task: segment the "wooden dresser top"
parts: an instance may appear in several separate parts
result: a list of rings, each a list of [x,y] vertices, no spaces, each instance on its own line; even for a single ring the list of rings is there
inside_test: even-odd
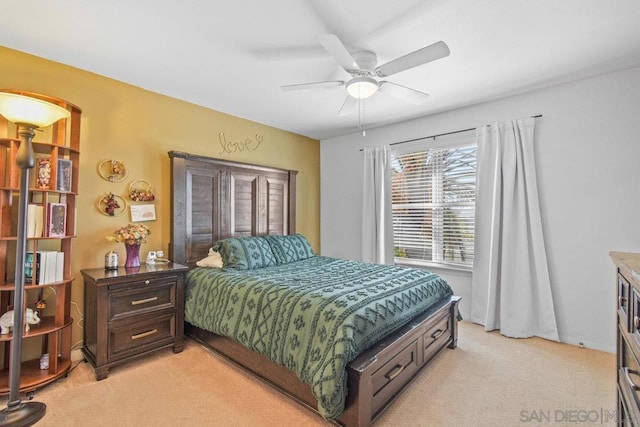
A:
[[[631,253],[617,252],[611,251],[610,255],[615,265],[626,272],[627,279],[633,280],[640,285],[640,253]]]

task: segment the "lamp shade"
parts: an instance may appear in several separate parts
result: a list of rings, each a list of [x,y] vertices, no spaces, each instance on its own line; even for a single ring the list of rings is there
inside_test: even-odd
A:
[[[64,108],[54,104],[36,98],[5,92],[0,92],[0,114],[10,121],[16,123],[32,125],[38,127],[46,127],[61,119],[70,117],[70,112]]]
[[[359,77],[356,77],[347,82],[346,88],[349,95],[357,99],[362,99],[367,98],[371,96],[377,92],[378,88],[378,82],[374,79],[370,77],[363,76]]]

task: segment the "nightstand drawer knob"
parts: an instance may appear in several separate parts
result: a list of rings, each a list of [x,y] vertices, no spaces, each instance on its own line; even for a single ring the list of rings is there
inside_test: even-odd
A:
[[[158,297],[156,296],[154,297],[152,297],[144,299],[131,301],[131,305],[136,305],[143,304],[151,302],[158,300]]]
[[[144,284],[145,282],[145,285],[147,285],[151,282],[149,280],[145,280]]]
[[[153,329],[139,334],[133,335],[131,337],[132,340],[134,340],[146,337],[154,334],[158,332],[158,330],[157,329]]]

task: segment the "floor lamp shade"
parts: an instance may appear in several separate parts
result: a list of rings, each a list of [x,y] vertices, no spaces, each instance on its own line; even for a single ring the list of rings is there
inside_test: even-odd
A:
[[[10,121],[17,124],[31,125],[31,127],[46,127],[61,119],[70,117],[69,111],[57,105],[35,98],[7,92],[0,92],[0,114]]]
[[[28,191],[29,173],[35,162],[35,158],[32,143],[35,128],[48,126],[61,119],[70,117],[70,112],[64,108],[49,102],[36,98],[9,92],[0,92],[0,114],[10,121],[18,124],[18,134],[21,140],[19,148],[16,154],[16,164],[21,170],[19,193],[17,234],[15,259],[14,324],[9,367],[9,384],[10,392],[7,407],[0,412],[0,426],[29,426],[34,424],[43,417],[46,411],[46,404],[38,402],[22,402],[20,398],[20,383],[22,340],[24,321],[24,261],[26,249],[26,220],[28,200]]]

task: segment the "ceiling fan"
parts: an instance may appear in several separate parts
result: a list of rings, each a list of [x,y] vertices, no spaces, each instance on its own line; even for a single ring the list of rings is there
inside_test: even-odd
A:
[[[348,80],[335,80],[285,85],[281,86],[282,90],[287,91],[317,88],[329,88],[345,86],[348,94],[338,114],[343,115],[353,111],[358,104],[359,100],[367,98],[379,91],[410,103],[419,104],[425,101],[429,95],[423,92],[413,89],[385,80],[380,80],[376,78],[384,78],[450,55],[449,47],[442,40],[378,66],[376,53],[368,51],[362,51],[351,54],[337,36],[332,34],[328,34],[320,37],[320,44],[352,78]]]

